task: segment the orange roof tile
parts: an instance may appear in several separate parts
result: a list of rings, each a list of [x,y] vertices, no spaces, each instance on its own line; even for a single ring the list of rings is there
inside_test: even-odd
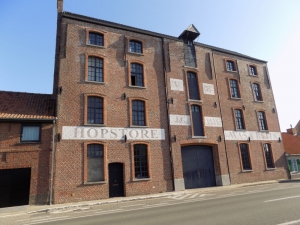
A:
[[[300,135],[298,135],[294,136],[293,134],[284,132],[282,134],[282,139],[285,151],[288,154],[300,154]]]
[[[0,119],[54,119],[54,109],[55,101],[50,94],[42,94],[26,93],[18,92],[0,91]]]

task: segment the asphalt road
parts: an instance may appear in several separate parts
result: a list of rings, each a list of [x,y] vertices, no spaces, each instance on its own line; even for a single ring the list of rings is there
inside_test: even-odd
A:
[[[287,183],[273,184],[237,188],[226,190],[212,191],[205,193],[197,191],[179,194],[172,197],[164,197],[156,199],[134,201],[123,203],[122,202],[67,211],[58,211],[51,214],[46,213],[42,214],[33,215],[27,218],[17,218],[12,222],[7,224],[24,224],[83,225],[106,224],[115,225],[147,225],[170,224],[174,225],[217,224],[260,225],[258,224],[269,225],[285,225],[300,224],[300,182]]]

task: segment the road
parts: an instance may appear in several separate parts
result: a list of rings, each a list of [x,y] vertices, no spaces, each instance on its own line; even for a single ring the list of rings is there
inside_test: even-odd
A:
[[[0,218],[0,224],[14,224],[31,225],[35,224],[56,225],[91,225],[95,224],[124,225],[147,225],[170,224],[174,225],[217,224],[260,225],[285,225],[300,224],[300,182],[292,182],[288,183],[280,183],[236,188],[224,190],[220,189],[214,191],[204,192],[200,189],[176,194],[170,197],[164,197],[153,199],[124,202],[65,210],[55,211],[48,213],[37,213],[33,215],[11,218]]]

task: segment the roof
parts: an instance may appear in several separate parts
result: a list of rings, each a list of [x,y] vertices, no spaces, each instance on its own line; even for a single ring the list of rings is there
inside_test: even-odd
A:
[[[294,136],[293,134],[285,132],[282,132],[282,139],[285,151],[288,154],[300,154],[300,135],[296,135]]]
[[[0,120],[50,120],[54,119],[54,113],[55,101],[50,94],[42,94],[26,93],[18,92],[0,91]]]
[[[75,20],[97,24],[120,29],[134,32],[152,36],[161,38],[165,38],[178,41],[182,41],[177,37],[171,36],[146,30],[137,28],[108,21],[90,17],[77,14],[64,11],[62,14],[63,17],[68,18]],[[200,43],[195,42],[195,45],[198,45],[207,48],[211,49],[211,50],[233,55],[253,60],[265,63],[267,63],[267,61],[262,60],[249,56],[232,51],[221,48],[216,47]],[[188,29],[193,27],[190,26]]]

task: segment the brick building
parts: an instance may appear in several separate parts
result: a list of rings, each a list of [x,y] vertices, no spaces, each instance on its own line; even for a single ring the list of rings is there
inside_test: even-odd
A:
[[[284,147],[286,158],[288,165],[290,173],[291,178],[293,179],[300,178],[300,139],[299,128],[300,122],[298,122],[296,126],[294,128],[290,128],[285,131],[287,132],[282,132],[282,140]]]
[[[52,95],[12,92],[0,91],[0,208],[4,207],[33,204],[47,204],[49,201],[51,156],[53,132],[54,110],[54,101]]]
[[[56,115],[58,119],[56,125],[54,196],[55,203],[98,199],[119,196],[129,196],[220,185],[276,179],[287,178],[287,167],[284,155],[276,108],[266,62],[238,53],[194,42],[200,34],[192,24],[177,37],[174,37],[63,11],[63,0],[58,0],[58,13],[54,84],[53,92],[57,102]]]

